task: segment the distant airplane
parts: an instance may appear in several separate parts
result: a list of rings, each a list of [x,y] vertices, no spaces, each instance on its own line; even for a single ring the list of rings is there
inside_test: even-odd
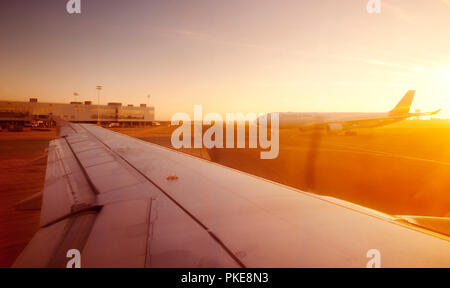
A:
[[[323,129],[332,134],[344,133],[348,135],[355,134],[352,130],[358,128],[371,128],[383,126],[404,120],[412,117],[427,116],[435,115],[440,112],[440,109],[432,112],[414,113],[410,113],[410,108],[416,91],[410,89],[395,107],[391,111],[382,113],[366,113],[354,112],[350,113],[342,112],[333,112],[329,113],[315,112],[311,113],[299,112],[293,112],[279,113],[279,126],[281,129],[286,128],[299,128],[300,130]]]

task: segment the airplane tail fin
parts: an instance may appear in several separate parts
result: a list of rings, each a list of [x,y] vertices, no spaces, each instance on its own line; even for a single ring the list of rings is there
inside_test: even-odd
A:
[[[389,112],[389,115],[397,115],[408,114],[410,110],[411,105],[415,95],[416,90],[409,90],[396,106],[395,105],[394,109]]]

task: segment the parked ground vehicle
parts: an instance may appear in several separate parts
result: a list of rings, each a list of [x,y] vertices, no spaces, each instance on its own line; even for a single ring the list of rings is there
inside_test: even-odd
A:
[[[110,123],[108,126],[108,128],[117,128],[121,126],[120,123],[114,122],[115,123]]]

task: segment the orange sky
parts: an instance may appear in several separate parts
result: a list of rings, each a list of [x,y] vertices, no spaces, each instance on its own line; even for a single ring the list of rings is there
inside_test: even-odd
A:
[[[58,0],[35,1],[17,0],[0,1],[0,100],[26,100],[33,96],[44,102],[97,101],[95,85],[104,85],[101,102],[121,102],[128,104],[147,103],[147,94],[151,93],[158,120],[168,119],[176,112],[192,112],[192,104],[202,104],[205,112],[340,111],[388,111],[410,89],[417,89],[415,107],[424,110],[442,107],[444,116],[450,116],[450,2],[445,0],[420,1],[402,0],[382,0],[382,13],[374,16],[366,12],[366,0],[343,1],[327,0],[320,1],[208,0],[170,1],[126,0],[82,0],[82,15],[68,15],[65,10],[66,1]],[[73,97],[73,92],[79,92],[78,100]]]

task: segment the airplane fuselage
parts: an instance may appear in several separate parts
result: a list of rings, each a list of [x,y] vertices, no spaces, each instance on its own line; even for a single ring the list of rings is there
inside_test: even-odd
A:
[[[332,129],[333,127],[338,128],[340,124],[343,130],[348,130],[354,128],[371,128],[391,124],[405,119],[408,116],[400,117],[393,117],[388,114],[390,113],[369,113],[347,112],[290,112],[279,113],[279,126],[281,129],[286,128],[305,128],[320,127],[325,128],[329,127]]]

